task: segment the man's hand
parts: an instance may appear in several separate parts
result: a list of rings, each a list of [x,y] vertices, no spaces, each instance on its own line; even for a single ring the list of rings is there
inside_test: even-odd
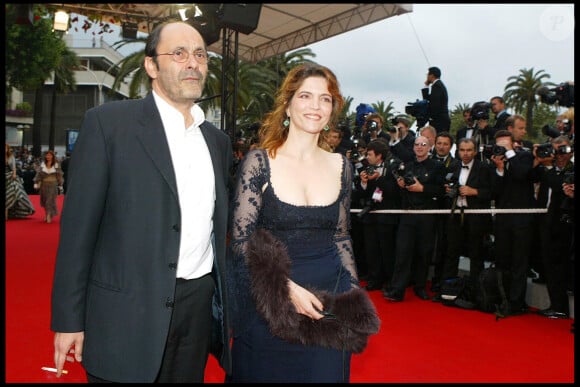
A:
[[[60,377],[69,353],[74,353],[74,359],[79,362],[82,362],[82,356],[84,337],[84,331],[79,332],[67,333],[59,332],[55,333],[54,342],[54,346],[55,350],[54,355],[55,368],[57,369],[56,377]]]

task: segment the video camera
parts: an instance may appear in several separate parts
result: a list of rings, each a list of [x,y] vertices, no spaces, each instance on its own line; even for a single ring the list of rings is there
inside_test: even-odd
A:
[[[564,132],[562,133],[555,127],[553,127],[547,124],[542,127],[541,130],[543,134],[552,138],[555,138],[568,133],[571,131],[571,125],[569,121],[570,120],[564,119]]]
[[[429,104],[429,101],[425,99],[420,100],[418,99],[414,102],[408,102],[405,108],[405,113],[416,118],[418,127],[424,126],[427,122],[429,118],[428,108]]]
[[[570,107],[574,107],[574,84],[570,82],[564,82],[553,88],[541,87],[537,90],[536,94],[540,96],[541,102],[549,104],[554,104],[558,103],[559,106]]]
[[[477,120],[483,119],[484,120],[488,120],[490,115],[489,112],[490,112],[491,104],[485,101],[480,101],[475,103],[474,103],[472,107],[471,108],[471,117],[474,121]]]

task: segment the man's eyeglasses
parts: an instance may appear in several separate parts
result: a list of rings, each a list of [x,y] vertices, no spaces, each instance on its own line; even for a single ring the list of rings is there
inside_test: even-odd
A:
[[[421,146],[423,147],[428,146],[428,143],[423,142],[421,143],[414,143],[414,146]]]
[[[158,56],[165,55],[170,55],[175,62],[179,63],[183,63],[189,60],[191,54],[195,58],[194,59],[200,64],[207,64],[208,60],[208,53],[204,50],[199,49],[190,54],[189,52],[182,48],[179,48],[174,51],[169,53],[158,53],[154,55]]]

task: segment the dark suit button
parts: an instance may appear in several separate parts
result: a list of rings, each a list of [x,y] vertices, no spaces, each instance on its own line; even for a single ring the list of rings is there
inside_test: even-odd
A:
[[[167,300],[165,306],[168,308],[173,308],[174,306],[174,302],[168,299]]]
[[[169,263],[168,267],[171,269],[174,269],[174,271],[177,267],[177,263]]]
[[[173,230],[177,232],[181,231],[180,230],[180,226],[178,224],[174,224],[172,227]]]

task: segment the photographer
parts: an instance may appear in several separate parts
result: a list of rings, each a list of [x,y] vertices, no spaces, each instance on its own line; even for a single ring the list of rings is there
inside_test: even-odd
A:
[[[371,113],[366,116],[365,122],[362,128],[362,138],[367,144],[376,139],[381,138],[385,139],[387,143],[390,141],[390,136],[383,131],[383,125],[384,121],[380,114],[376,113]]]
[[[460,161],[454,158],[450,153],[454,140],[451,134],[447,132],[441,132],[435,136],[435,141],[434,151],[431,158],[444,165],[446,185],[456,183],[458,180],[453,180],[455,174],[461,166]],[[447,248],[447,234],[445,226],[447,215],[439,213],[436,217],[435,238],[436,238],[434,254],[432,261],[434,268],[431,290],[437,292],[439,288],[439,282],[442,277],[443,264],[445,255]],[[438,207],[439,209],[447,208],[445,200],[438,200]]]
[[[396,240],[396,260],[390,290],[384,293],[385,297],[392,301],[403,301],[406,289],[413,276],[414,292],[421,299],[428,301],[429,297],[425,289],[428,273],[429,263],[433,253],[435,237],[435,214],[405,213],[400,216]],[[425,136],[419,136],[415,139],[414,146],[415,159],[410,162],[406,162],[396,172],[398,185],[402,195],[402,209],[413,210],[435,209],[437,200],[444,195],[444,168],[442,164],[428,157],[429,141]]]
[[[490,99],[490,103],[491,109],[495,116],[495,122],[493,126],[493,131],[494,133],[499,130],[507,128],[506,121],[510,114],[507,112],[504,99],[499,96],[495,96]]]
[[[491,222],[491,214],[465,214],[464,209],[489,209],[491,205],[491,181],[490,168],[477,158],[477,151],[475,139],[462,138],[459,142],[460,167],[454,171],[452,177],[448,180],[454,184],[446,184],[446,207],[451,209],[451,215],[445,217],[445,224],[447,239],[447,246],[441,279],[444,280],[453,278],[458,276],[459,259],[462,254],[468,256],[470,261],[470,276],[477,284],[477,279],[484,267],[484,237],[488,229],[487,225]],[[433,299],[440,300],[440,294]]]
[[[481,161],[489,161],[484,156],[484,150],[486,146],[492,146],[495,142],[494,136],[495,132],[494,128],[489,125],[489,113],[491,105],[484,101],[480,101],[473,104],[471,110],[471,117],[474,124],[471,137],[474,138],[478,147]]]
[[[392,121],[393,126],[388,129],[391,138],[389,144],[391,152],[397,158],[404,162],[408,162],[413,160],[415,156],[413,149],[413,145],[415,140],[415,133],[410,130],[411,123],[408,117],[404,115],[397,115]]]
[[[533,155],[531,151],[523,147],[515,146],[513,132],[525,131],[526,120],[521,115],[513,115],[508,120],[508,130],[501,130],[496,133],[495,140],[498,150],[490,157],[496,169],[492,172],[492,197],[495,201],[495,209],[529,209],[535,207],[534,189],[531,174],[533,166]],[[531,249],[533,229],[533,213],[501,213],[496,215],[494,236],[495,240],[496,266],[510,277],[510,286],[508,298],[509,307],[506,313],[513,315],[524,313],[528,310],[525,301],[527,286],[527,276]]]
[[[569,305],[567,292],[568,276],[570,269],[570,248],[573,238],[573,227],[570,222],[573,211],[573,202],[564,194],[564,185],[573,181],[574,165],[572,161],[573,152],[570,140],[567,136],[560,136],[551,140],[552,151],[545,151],[538,152],[538,147],[534,146],[534,171],[539,182],[538,199],[539,206],[548,209],[547,214],[540,214],[540,226],[541,254],[547,289],[550,299],[550,306],[537,312],[542,316],[552,318],[569,318]]]
[[[389,163],[389,148],[382,140],[373,140],[367,146],[367,155],[368,166],[360,172],[360,182],[355,185],[355,189],[359,192],[365,203],[359,217],[363,225],[363,234],[367,266],[368,282],[366,289],[370,291],[382,289],[392,277],[394,262],[395,238],[399,214],[372,213],[371,210],[400,209],[400,191],[392,172],[393,165],[398,168],[398,162]]]

